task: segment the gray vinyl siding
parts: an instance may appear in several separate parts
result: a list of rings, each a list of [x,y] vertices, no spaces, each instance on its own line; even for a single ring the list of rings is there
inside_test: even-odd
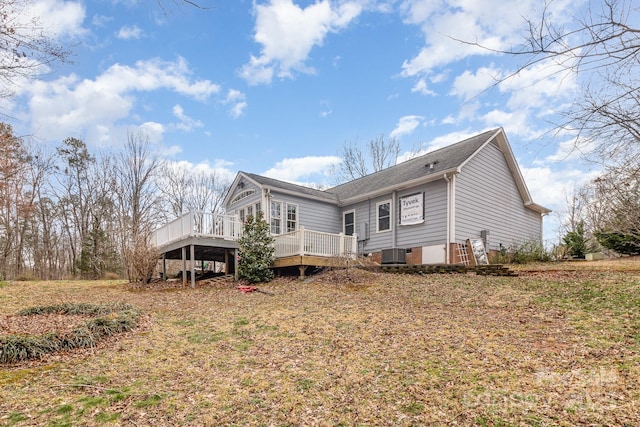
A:
[[[308,230],[331,233],[339,233],[342,229],[342,223],[341,212],[339,208],[332,204],[287,194],[277,192],[272,190],[272,200],[282,202],[296,204],[298,207],[297,211],[298,215],[298,227],[304,227]],[[283,205],[283,215],[286,215],[286,209]]]
[[[404,191],[398,194],[398,200],[404,196],[424,191],[425,195],[424,203],[425,205],[425,223],[416,225],[397,225],[399,221],[399,207],[396,205],[397,247],[409,248],[421,246],[426,246],[446,243],[447,225],[447,183],[443,180],[438,180],[408,191]]]
[[[390,194],[358,203],[344,208],[343,212],[355,210],[356,233],[362,234],[363,228],[363,224],[367,224],[367,236],[360,237],[368,237],[363,244],[361,241],[359,245],[364,252],[374,252],[384,248],[389,248],[393,247],[392,239],[393,235],[392,231],[377,232],[376,215],[376,203],[384,201],[391,200],[392,196]],[[395,227],[393,217],[390,224]]]
[[[456,232],[456,242],[462,242],[469,238],[479,238],[482,230],[489,230],[489,249],[498,250],[500,244],[505,246],[518,245],[525,241],[540,240],[542,231],[542,219],[540,214],[525,207],[524,202],[516,186],[503,154],[494,143],[490,143],[467,163],[456,178],[455,200],[456,206],[455,222]]]
[[[355,209],[356,232],[361,233],[363,223],[367,223],[368,237],[364,243],[360,242],[359,247],[364,253],[375,252],[392,247],[407,248],[445,243],[447,222],[446,216],[447,198],[447,186],[445,180],[440,180],[398,192],[396,198],[396,203],[392,209],[392,226],[396,231],[377,232],[377,204],[386,200],[393,201],[393,194],[391,193],[342,208],[343,213]],[[425,220],[422,224],[410,225],[399,225],[400,207],[399,209],[400,198],[416,193],[424,193],[424,216]],[[394,245],[393,239],[395,234],[396,241]]]
[[[245,179],[245,184],[244,188],[237,187],[232,195],[229,200],[233,200],[237,195],[245,191],[254,189],[255,193],[249,196],[245,197],[234,203],[230,203],[229,205],[225,206],[225,212],[230,215],[234,215],[238,209],[245,208],[249,205],[254,205],[261,200],[261,189],[257,186],[251,182],[247,183]],[[265,208],[263,205],[263,212]]]

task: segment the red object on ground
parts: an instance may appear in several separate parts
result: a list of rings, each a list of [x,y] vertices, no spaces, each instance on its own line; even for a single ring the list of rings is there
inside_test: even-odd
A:
[[[240,285],[242,286],[237,286],[237,289],[245,294],[253,292],[257,290],[257,288],[253,286],[244,286]]]

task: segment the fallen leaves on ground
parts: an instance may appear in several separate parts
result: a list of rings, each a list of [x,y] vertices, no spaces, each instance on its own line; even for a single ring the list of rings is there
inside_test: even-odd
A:
[[[558,273],[548,272],[517,277],[480,277],[472,275],[395,275],[350,269],[325,272],[302,281],[282,279],[257,286],[268,293],[241,293],[232,282],[186,287],[131,287],[119,282],[15,283],[0,289],[1,313],[5,316],[20,309],[50,301],[91,302],[124,301],[141,308],[148,316],[146,326],[91,351],[49,356],[40,362],[0,369],[0,424],[9,425],[314,425],[636,425],[640,423],[640,287],[637,277],[623,272]]]

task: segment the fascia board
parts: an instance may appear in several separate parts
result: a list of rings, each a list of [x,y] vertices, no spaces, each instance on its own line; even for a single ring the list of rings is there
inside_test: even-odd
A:
[[[544,215],[548,214],[552,212],[553,211],[549,209],[536,203],[531,202],[529,203],[525,203],[525,207],[539,213]]]
[[[260,189],[262,189],[262,185],[242,172],[238,172],[223,201],[222,206],[227,207],[230,203],[230,198],[232,194],[234,194],[236,188],[241,180],[244,179],[250,182],[255,185]]]

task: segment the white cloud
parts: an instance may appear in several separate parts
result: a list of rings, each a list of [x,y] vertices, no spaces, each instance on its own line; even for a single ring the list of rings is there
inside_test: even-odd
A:
[[[397,162],[399,163],[428,153],[463,140],[482,132],[483,131],[456,131],[458,132],[453,132],[434,138],[431,142],[424,144],[416,149],[406,152],[399,156]]]
[[[506,51],[521,43],[523,30],[528,30],[523,17],[538,17],[543,3],[537,0],[526,0],[505,2],[501,0],[486,0],[482,1],[470,0],[403,0],[400,4],[400,11],[405,23],[420,27],[425,39],[425,45],[418,54],[403,63],[401,75],[408,76],[430,75],[439,68],[472,56],[481,56],[496,55],[492,50]],[[559,0],[547,4],[547,18],[551,24],[560,26],[573,17],[573,13],[584,1]],[[499,17],[495,14],[499,11]]]
[[[103,27],[113,20],[113,18],[114,17],[97,14],[93,16],[92,20],[92,24],[95,26],[99,27]]]
[[[286,158],[278,163],[273,167],[262,174],[262,175],[285,181],[294,182],[300,182],[303,178],[307,178],[318,174],[327,175],[332,165],[339,164],[342,160],[336,156],[307,156],[300,158]]]
[[[246,95],[240,91],[233,89],[229,89],[225,98],[222,103],[226,105],[230,105],[229,114],[234,118],[238,118],[244,115],[245,111],[249,104],[246,101]]]
[[[468,70],[466,70],[460,75],[455,78],[450,94],[458,96],[467,101],[475,97],[498,82],[502,75],[501,71],[491,66],[489,67],[481,67],[474,73]]]
[[[88,31],[82,26],[85,16],[85,8],[82,2],[51,0],[41,0],[33,2],[25,2],[27,9],[22,13],[16,13],[15,16],[20,16],[29,21],[36,19],[41,25],[42,30],[46,33],[50,33],[53,37],[58,39],[70,37],[75,37],[84,35]]]
[[[556,146],[556,151],[545,158],[545,162],[561,162],[586,157],[593,153],[596,146],[595,142],[586,140],[583,138],[576,142],[576,138],[570,138],[560,142]]]
[[[294,72],[313,73],[313,68],[305,64],[313,47],[322,45],[328,33],[337,32],[344,28],[362,12],[362,6],[356,1],[348,1],[335,4],[328,0],[316,2],[304,8],[294,4],[292,0],[271,0],[265,4],[253,4],[256,17],[254,40],[262,46],[260,56],[251,55],[248,63],[241,68],[240,74],[249,84],[259,84],[270,83],[274,75],[281,78],[292,78]]]
[[[193,163],[185,160],[177,161],[167,161],[166,166],[171,169],[178,170],[188,171],[192,173],[196,173],[208,175],[215,175],[215,177],[223,182],[232,182],[236,175],[236,171],[232,170],[233,163],[222,159],[216,159],[213,164],[208,161],[204,161],[197,163]]]
[[[401,9],[406,23],[421,26],[425,39],[425,45],[416,56],[404,62],[402,68],[402,76],[428,75],[435,69],[460,60],[472,55],[490,55],[491,51],[469,44],[461,43],[454,39],[476,42],[484,46],[495,48],[503,48],[507,46],[505,38],[513,33],[514,28],[504,29],[501,35],[498,31],[498,22],[509,22],[513,25],[521,25],[521,21],[510,19],[508,10],[513,3],[500,2],[499,6],[493,7],[487,2],[463,1],[457,2],[456,7],[449,7],[449,2],[441,1],[433,1],[429,2],[414,0],[402,1]],[[501,19],[495,19],[495,10],[500,10]]]
[[[159,143],[162,141],[164,132],[165,132],[165,128],[162,124],[155,122],[145,122],[138,126],[138,130],[149,138],[149,141],[153,143]]]
[[[330,101],[326,100],[321,101],[321,103],[322,108],[324,109],[320,112],[320,117],[325,118],[331,115],[332,114],[332,110]]]
[[[396,126],[390,133],[390,137],[393,138],[399,137],[403,135],[407,135],[412,133],[421,123],[424,119],[424,117],[416,115],[408,115],[400,118]]]
[[[129,27],[125,26],[120,28],[116,35],[117,38],[125,40],[136,39],[140,39],[142,36],[143,30],[136,25]]]
[[[428,85],[425,78],[422,78],[418,80],[418,81],[411,90],[412,92],[416,92],[420,93],[424,95],[436,95],[436,93],[430,89],[429,90]]]
[[[172,110],[174,115],[180,122],[175,126],[179,129],[188,132],[192,131],[195,128],[203,127],[203,123],[188,116],[184,113],[184,109],[177,103]]]
[[[485,124],[486,128],[492,128],[503,127],[507,135],[514,136],[518,136],[524,139],[531,139],[538,135],[538,133],[534,127],[526,110],[522,109],[512,111],[508,111],[497,109],[493,109],[479,117]]]
[[[78,38],[88,33],[82,26],[85,16],[85,8],[81,2],[50,0],[37,0],[35,1],[20,1],[4,2],[0,9],[0,15],[4,15],[2,26],[9,25],[12,33],[10,36],[3,36],[3,46],[0,50],[0,68],[11,71],[7,75],[11,78],[3,78],[3,84],[0,92],[3,96],[14,95],[24,92],[24,88],[28,87],[31,79],[39,75],[44,75],[50,71],[51,64],[65,58],[66,53],[66,45],[76,43]],[[44,46],[40,43],[43,39],[49,46]]]
[[[546,108],[551,100],[555,106],[577,91],[576,75],[555,61],[543,61],[523,70],[502,81],[499,86],[500,91],[511,94],[506,106],[513,109],[528,108]],[[575,62],[575,58],[570,58],[564,63]]]
[[[575,189],[594,177],[593,173],[576,168],[570,164],[560,169],[553,169],[548,166],[544,166],[524,167],[520,165],[521,172],[534,202],[554,210],[564,209],[565,205],[565,197]]]
[[[120,120],[131,117],[136,100],[136,93],[167,89],[184,96],[203,101],[220,90],[219,86],[207,80],[191,81],[189,68],[183,58],[173,62],[154,60],[138,61],[133,67],[119,64],[115,64],[93,80],[80,78],[72,74],[49,82],[37,81],[29,89],[27,96],[30,96],[29,107],[34,131],[51,139],[63,138],[72,134],[84,134],[97,126],[113,125]]]

